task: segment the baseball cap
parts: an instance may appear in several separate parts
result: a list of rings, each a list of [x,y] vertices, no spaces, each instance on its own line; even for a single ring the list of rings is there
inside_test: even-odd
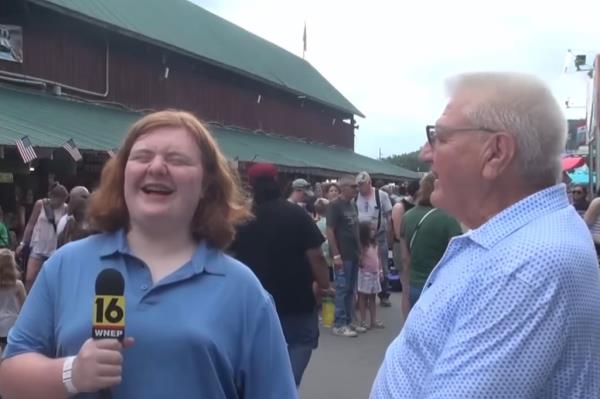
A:
[[[247,170],[247,174],[248,180],[251,185],[254,185],[256,181],[260,178],[272,179],[276,179],[278,172],[277,167],[270,163],[256,163]]]
[[[356,184],[366,183],[370,183],[371,182],[371,178],[369,174],[365,171],[361,171],[356,177]]]
[[[295,190],[301,190],[305,192],[308,196],[314,196],[314,194],[312,190],[311,191],[311,186],[309,182],[304,179],[300,178],[301,179],[297,179],[292,182],[292,188]]]

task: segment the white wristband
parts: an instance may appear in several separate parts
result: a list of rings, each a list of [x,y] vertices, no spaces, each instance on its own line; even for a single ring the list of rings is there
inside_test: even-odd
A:
[[[76,357],[77,356],[71,356],[66,358],[63,364],[62,375],[62,380],[65,387],[68,393],[73,395],[79,393],[79,392],[72,382],[72,373],[73,363]]]

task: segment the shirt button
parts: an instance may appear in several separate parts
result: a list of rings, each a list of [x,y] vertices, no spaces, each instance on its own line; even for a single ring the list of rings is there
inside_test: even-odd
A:
[[[142,286],[141,284],[141,289],[144,290],[144,291],[148,289],[148,285],[147,284],[143,284]]]

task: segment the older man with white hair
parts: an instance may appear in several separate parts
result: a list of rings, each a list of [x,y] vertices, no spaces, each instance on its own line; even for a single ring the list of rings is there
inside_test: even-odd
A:
[[[436,207],[443,208],[472,230],[453,239],[445,254],[429,277],[422,295],[412,310],[400,334],[389,347],[372,389],[371,398],[539,398],[549,399],[598,398],[600,394],[600,277],[592,240],[585,224],[570,205],[564,184],[557,184],[561,175],[560,155],[566,141],[566,122],[559,106],[549,90],[539,79],[526,75],[506,73],[475,73],[462,75],[449,82],[450,101],[435,126],[427,126],[428,143],[421,153],[438,177],[430,200]]]

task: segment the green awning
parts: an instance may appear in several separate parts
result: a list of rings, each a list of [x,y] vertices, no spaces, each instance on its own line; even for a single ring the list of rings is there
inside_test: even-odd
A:
[[[356,153],[351,150],[347,149],[306,142],[300,139],[286,138],[229,127],[212,126],[211,129],[226,154],[231,157],[244,161],[270,162],[279,165],[300,170],[311,171],[316,174],[322,174],[357,173],[365,170],[375,177],[403,178],[418,179],[418,174],[390,163],[373,159]]]
[[[27,135],[34,146],[53,148],[58,148],[67,140],[72,138],[80,149],[87,150],[105,151],[119,146],[128,128],[141,114],[103,105],[89,103],[61,97],[57,97],[37,91],[26,91],[0,85],[0,145],[15,145],[15,140]],[[270,162],[290,170],[327,176],[333,176],[340,173],[354,173],[365,170],[374,176],[395,179],[418,179],[416,173],[388,163],[357,154],[350,150],[312,143],[297,139],[250,131],[244,129],[210,124],[209,126],[223,151],[229,158],[244,162]]]
[[[261,38],[226,20],[186,0],[28,0],[36,4],[107,28],[111,30],[181,52],[185,54],[270,84],[294,94],[304,95],[313,100],[351,114],[361,116],[365,116],[307,61],[266,40]]]

